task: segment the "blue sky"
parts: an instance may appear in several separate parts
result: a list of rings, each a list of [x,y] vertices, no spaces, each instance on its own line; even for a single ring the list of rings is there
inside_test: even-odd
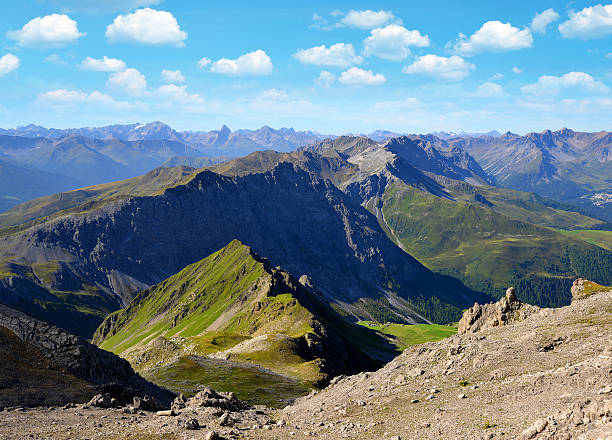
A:
[[[240,1],[214,2],[191,0],[25,0],[4,8],[0,23],[0,128],[32,123],[61,128],[161,120],[180,130],[211,130],[226,124],[233,129],[288,126],[334,134],[385,129],[403,132],[512,130],[518,132],[566,127],[588,131],[612,130],[612,4],[577,1],[386,1],[309,1],[290,7],[279,1],[256,2]]]

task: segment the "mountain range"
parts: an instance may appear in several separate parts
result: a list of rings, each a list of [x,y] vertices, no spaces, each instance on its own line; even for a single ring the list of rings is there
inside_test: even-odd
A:
[[[27,311],[83,335],[89,335],[107,313],[129,303],[137,292],[157,283],[237,239],[296,277],[307,275],[328,303],[342,314],[353,319],[408,322],[452,322],[471,301],[497,295],[510,282],[521,286],[525,298],[542,305],[567,304],[567,284],[580,274],[605,284],[612,281],[611,251],[553,229],[590,229],[607,227],[603,221],[571,211],[560,210],[543,198],[494,186],[495,181],[464,148],[428,135],[398,137],[381,143],[362,137],[341,137],[312,144],[291,153],[263,151],[198,170],[187,167],[161,168],[140,177],[36,199],[0,215],[0,252],[2,256],[3,301],[13,305],[21,304]],[[92,145],[106,146],[106,141],[95,140]]]
[[[578,132],[565,128],[554,132],[550,130],[520,136],[509,132],[497,137],[485,136],[474,138],[451,139],[447,141],[449,145],[459,146],[472,155],[480,164],[486,172],[494,178],[497,185],[524,191],[535,192],[542,196],[579,206],[591,214],[612,221],[612,205],[609,201],[612,190],[612,133],[604,131],[594,133]]]

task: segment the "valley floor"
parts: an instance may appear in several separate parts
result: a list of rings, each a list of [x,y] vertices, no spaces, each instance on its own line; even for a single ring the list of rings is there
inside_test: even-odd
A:
[[[213,429],[225,438],[262,440],[311,438],[330,439],[515,439],[607,439],[612,437],[612,291],[593,295],[559,309],[543,309],[521,322],[471,334],[457,335],[440,341],[413,346],[381,370],[336,380],[333,385],[282,410],[266,410],[262,413],[234,414],[237,423],[230,428],[219,426],[218,417],[199,416],[199,423],[207,427],[191,432],[177,426],[176,418],[151,415],[127,415],[118,410],[84,409],[40,409],[0,412],[0,439],[111,439],[120,438],[145,439],[177,439],[206,438]]]

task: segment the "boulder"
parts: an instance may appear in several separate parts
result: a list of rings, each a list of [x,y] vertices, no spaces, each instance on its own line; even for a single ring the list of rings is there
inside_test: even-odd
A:
[[[116,406],[116,399],[112,398],[109,393],[103,394],[97,394],[85,405],[89,406],[93,406],[103,408],[111,408]]]
[[[133,408],[136,410],[154,412],[164,410],[164,408],[158,400],[150,396],[146,395],[143,397],[134,397],[133,402]]]

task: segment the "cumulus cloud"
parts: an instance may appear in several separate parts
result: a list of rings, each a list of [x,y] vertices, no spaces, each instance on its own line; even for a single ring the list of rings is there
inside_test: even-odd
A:
[[[260,99],[272,100],[281,101],[289,99],[289,96],[286,91],[273,88],[263,91],[259,96]]]
[[[526,94],[539,96],[550,95],[558,95],[562,89],[579,89],[599,93],[606,93],[611,90],[603,83],[594,79],[591,75],[583,72],[570,72],[560,76],[548,75],[540,76],[537,82],[521,87],[521,91]]]
[[[521,29],[514,27],[509,23],[503,23],[499,21],[488,21],[478,30],[468,38],[462,34],[459,35],[459,39],[452,45],[454,52],[463,56],[472,56],[478,53],[485,52],[503,52],[517,50],[532,47],[533,43],[533,38],[529,29]]]
[[[499,72],[495,74],[491,77],[491,80],[499,80],[503,78],[505,76],[501,73]]]
[[[144,8],[125,15],[118,15],[110,25],[106,28],[106,37],[111,42],[127,42],[143,44],[160,45],[173,45],[179,47],[183,47],[187,38],[186,32],[182,31],[175,17],[169,12],[156,10],[149,8]]]
[[[502,86],[498,84],[491,82],[485,82],[478,87],[476,91],[476,96],[481,97],[499,97],[504,95],[504,90]]]
[[[107,87],[110,89],[123,94],[131,96],[141,96],[146,94],[147,82],[145,76],[136,69],[130,68],[121,72],[111,73],[107,82]]]
[[[3,76],[18,69],[20,65],[20,59],[16,56],[12,54],[8,53],[0,58],[0,76]]]
[[[458,81],[470,75],[471,71],[475,69],[474,65],[465,61],[462,57],[458,56],[445,57],[429,54],[417,58],[413,63],[405,67],[402,72],[408,74],[422,74],[446,81]]]
[[[204,69],[212,63],[212,60],[206,57],[202,57],[198,62],[198,67],[201,67],[199,68]]]
[[[204,99],[198,94],[191,94],[187,92],[187,86],[183,85],[167,84],[159,87],[154,93],[159,97],[165,98],[170,101],[182,104],[204,104]]]
[[[362,29],[370,29],[380,27],[390,23],[399,21],[390,11],[379,10],[381,11],[363,10],[351,10],[339,21],[342,25],[354,27]]]
[[[315,84],[319,87],[324,88],[330,88],[333,83],[335,82],[336,78],[336,76],[330,72],[323,70],[325,71],[321,71],[319,77],[318,76],[315,80]]]
[[[211,68],[212,72],[224,74],[243,74],[266,75],[271,73],[273,69],[273,65],[269,56],[262,50],[258,50],[242,55],[236,59],[228,59],[224,58],[212,63]]]
[[[8,31],[6,34],[8,38],[17,41],[18,46],[29,47],[61,47],[74,42],[87,34],[78,31],[78,23],[67,15],[59,14],[52,14],[42,17],[37,17],[31,20],[18,30]]]
[[[126,63],[120,59],[110,58],[104,55],[102,59],[97,59],[90,57],[85,58],[82,62],[80,66],[81,70],[87,70],[103,72],[117,72],[122,71],[126,69]]]
[[[376,56],[383,59],[398,61],[407,58],[411,53],[409,46],[425,47],[429,46],[430,42],[428,35],[423,36],[418,30],[409,30],[402,26],[394,24],[392,24],[385,27],[373,29],[370,35],[364,41],[363,55],[368,56]]]
[[[543,34],[546,33],[547,28],[550,23],[557,21],[560,17],[558,13],[552,8],[550,8],[539,13],[536,13],[531,23],[531,31],[535,33],[539,33]]]
[[[523,70],[515,66],[512,69],[513,73],[517,74],[521,74],[523,71]]]
[[[347,67],[354,64],[359,64],[363,62],[363,58],[356,54],[352,44],[341,43],[337,43],[332,45],[328,48],[324,45],[314,47],[307,49],[299,49],[293,56],[304,64],[310,64],[320,66],[343,67]]]
[[[587,7],[578,12],[570,11],[568,20],[560,24],[558,28],[564,38],[592,39],[599,38],[604,38],[612,34],[612,4],[604,5],[598,4],[598,5]]]
[[[161,72],[162,78],[165,82],[172,83],[181,83],[185,82],[185,78],[180,70],[173,70],[175,71],[163,69]]]
[[[386,77],[382,74],[375,74],[370,70],[366,70],[355,67],[353,67],[343,72],[342,72],[339,78],[339,82],[349,85],[380,85],[386,82]]]

